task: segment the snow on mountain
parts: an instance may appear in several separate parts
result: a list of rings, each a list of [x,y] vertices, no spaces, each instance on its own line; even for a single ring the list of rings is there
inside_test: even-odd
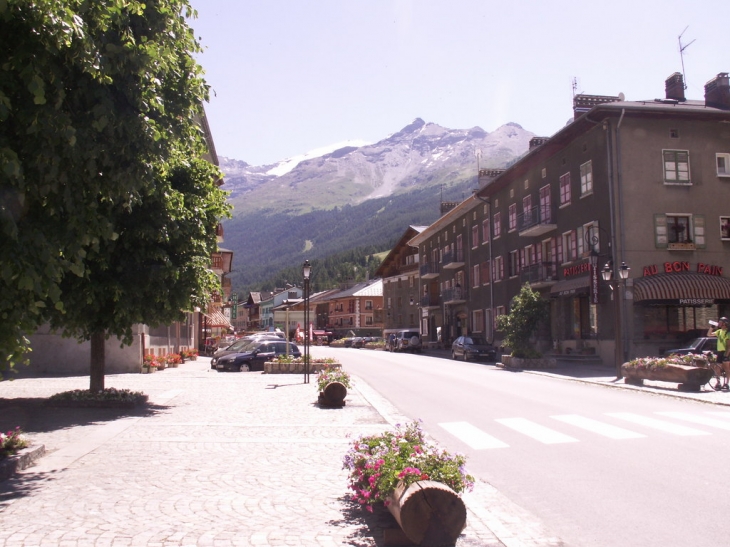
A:
[[[280,161],[273,167],[266,172],[266,175],[281,176],[287,174],[303,161],[323,156],[344,148],[367,146],[370,142],[359,140],[349,140],[343,142],[315,149],[304,154],[296,156]]]
[[[232,193],[232,198],[246,194],[246,200],[235,202],[238,211],[255,201],[277,201],[290,208],[340,206],[409,191],[414,188],[441,184],[476,173],[477,166],[475,152],[481,150],[480,168],[500,168],[526,152],[533,134],[514,123],[508,123],[489,133],[478,127],[467,129],[449,129],[417,118],[402,129],[375,143],[370,144],[360,141],[348,141],[328,146],[266,166],[251,166],[241,161],[221,157],[221,168],[225,175],[225,188]]]

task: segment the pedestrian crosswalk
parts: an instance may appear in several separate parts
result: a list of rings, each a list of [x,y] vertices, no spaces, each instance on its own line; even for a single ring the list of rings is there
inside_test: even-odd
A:
[[[707,411],[703,412],[694,412],[659,411],[649,414],[642,414],[627,412],[608,412],[596,417],[589,417],[576,414],[551,415],[539,420],[518,417],[494,419],[488,426],[483,429],[465,421],[439,423],[439,426],[471,448],[477,450],[484,450],[510,447],[508,439],[514,439],[515,432],[529,439],[548,445],[581,442],[583,433],[593,436],[603,437],[614,440],[625,440],[645,438],[653,433],[661,433],[685,437],[706,436],[719,431],[730,431],[730,412]]]

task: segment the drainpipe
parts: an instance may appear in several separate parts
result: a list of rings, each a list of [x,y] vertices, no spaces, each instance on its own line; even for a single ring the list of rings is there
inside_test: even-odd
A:
[[[625,261],[625,245],[626,239],[624,217],[622,183],[621,144],[620,128],[625,114],[625,109],[622,109],[621,115],[617,124],[616,131],[617,192],[617,204],[619,219],[618,231],[620,234],[620,249],[616,250],[618,259],[614,267],[616,268]],[[622,346],[623,352],[622,358],[624,362],[631,353],[630,348],[630,339],[626,323],[626,305],[625,290],[626,284],[623,282],[620,302],[621,314],[621,329],[623,340]]]

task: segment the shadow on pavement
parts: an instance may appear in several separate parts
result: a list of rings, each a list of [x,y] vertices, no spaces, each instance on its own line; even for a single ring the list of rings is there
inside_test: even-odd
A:
[[[0,398],[0,431],[6,432],[19,426],[23,432],[29,434],[46,432],[113,421],[121,418],[133,416],[143,417],[155,415],[168,407],[148,404],[130,408],[69,407],[52,407],[46,405],[47,398],[12,398],[8,399]]]
[[[338,500],[343,509],[341,519],[331,521],[327,524],[337,527],[355,528],[344,545],[359,547],[385,546],[383,530],[400,528],[395,519],[382,504],[375,504],[372,513],[368,512],[359,504],[352,500],[350,496],[342,496]]]

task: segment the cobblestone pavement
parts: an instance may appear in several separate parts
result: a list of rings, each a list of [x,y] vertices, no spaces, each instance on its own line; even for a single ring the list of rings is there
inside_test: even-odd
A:
[[[356,378],[343,409],[322,409],[316,405],[316,383],[304,384],[300,375],[265,375],[258,373],[218,373],[209,369],[209,359],[203,359],[148,375],[132,374],[107,376],[105,386],[143,391],[150,396],[150,405],[142,410],[48,408],[42,399],[60,391],[88,388],[88,377],[22,379],[0,382],[0,431],[19,425],[35,442],[46,445],[47,454],[33,466],[0,484],[0,547],[49,546],[161,546],[280,546],[383,545],[383,529],[398,527],[387,510],[369,514],[350,502],[342,460],[352,437],[380,432],[398,419],[389,404]],[[465,498],[468,509],[468,525],[457,546],[533,546],[562,545],[540,523],[487,484],[480,483]]]

